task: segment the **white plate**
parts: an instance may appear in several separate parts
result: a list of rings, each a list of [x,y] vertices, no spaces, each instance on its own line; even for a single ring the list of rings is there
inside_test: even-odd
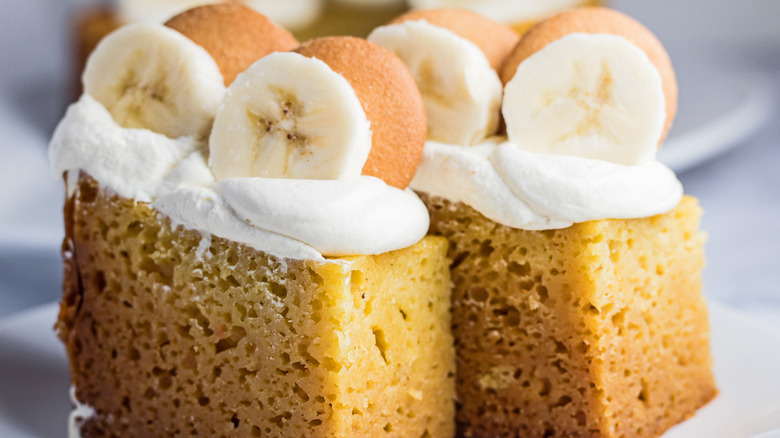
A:
[[[710,311],[715,375],[721,393],[716,399],[690,419],[669,431],[663,438],[703,437],[716,438],[748,437],[762,434],[761,438],[780,437],[780,336],[755,324],[744,316],[717,304],[710,304]],[[56,317],[57,305],[53,303],[30,310],[8,319],[0,325],[0,438],[26,438],[61,437],[65,435],[67,416],[70,410],[67,367],[63,348],[51,330]]]

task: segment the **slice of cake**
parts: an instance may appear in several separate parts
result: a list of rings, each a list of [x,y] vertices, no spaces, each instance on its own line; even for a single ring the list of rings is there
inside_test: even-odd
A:
[[[643,219],[589,221],[561,229],[542,231],[518,230],[492,221],[465,204],[435,197],[424,198],[431,211],[431,233],[449,238],[453,281],[453,328],[456,341],[460,431],[466,436],[528,437],[533,436],[659,436],[670,427],[687,418],[716,395],[712,374],[706,304],[701,292],[704,235],[697,230],[701,211],[694,198],[687,197],[671,212]]]
[[[619,13],[601,8],[587,8],[559,14],[535,26],[510,50],[503,52],[499,29],[469,34],[460,30],[470,18],[460,11],[434,10],[403,17],[373,33],[369,38],[395,51],[409,65],[428,104],[447,116],[429,118],[429,138],[412,187],[420,193],[431,214],[431,234],[449,238],[453,281],[453,327],[457,356],[458,432],[466,437],[655,437],[692,414],[717,394],[711,370],[707,313],[701,290],[704,236],[698,229],[700,210],[694,198],[684,197],[681,185],[670,170],[655,160],[655,152],[670,126],[676,110],[677,88],[670,61],[660,42],[642,25]],[[496,74],[485,70],[500,64],[501,92],[495,93]],[[489,61],[498,53],[504,57],[497,63]],[[503,123],[484,123],[503,117]]]
[[[449,437],[454,433],[454,356],[450,311],[451,287],[445,238],[425,235],[430,221],[425,205],[407,186],[419,164],[425,139],[426,120],[421,96],[404,64],[390,52],[364,40],[344,38],[317,39],[284,54],[285,32],[267,31],[264,55],[248,49],[235,34],[258,20],[249,9],[217,5],[186,12],[168,25],[127,25],[104,39],[90,58],[83,76],[85,95],[69,109],[52,138],[50,154],[55,174],[66,177],[64,294],[57,328],[69,354],[75,410],[71,418],[72,437],[241,436],[346,436]],[[253,56],[264,56],[237,76],[234,68]],[[213,26],[233,20],[236,26]]]
[[[449,308],[450,294],[446,239],[429,236],[408,248],[372,256],[356,256],[316,261],[277,257],[237,242],[171,226],[170,220],[143,203],[114,195],[89,177],[82,177],[67,206],[67,276],[58,329],[68,351],[77,400],[93,408],[96,414],[80,423],[82,437],[221,436],[452,436],[454,412],[453,358]]]

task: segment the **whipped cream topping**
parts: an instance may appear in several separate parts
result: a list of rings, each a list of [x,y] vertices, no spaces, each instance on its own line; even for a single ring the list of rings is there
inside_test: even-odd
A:
[[[427,232],[429,220],[425,206],[411,190],[402,190],[389,186],[377,178],[366,176],[329,181],[261,178],[233,178],[217,181],[206,163],[207,144],[192,137],[170,138],[147,130],[121,128],[102,105],[86,94],[70,107],[55,131],[50,147],[50,160],[55,176],[60,178],[65,171],[74,178],[81,169],[122,197],[149,203],[177,225],[240,242],[281,257],[316,260],[328,256],[376,254],[409,246],[420,240]],[[72,180],[68,189],[74,190],[76,185]]]
[[[81,428],[84,423],[85,422],[95,415],[95,411],[92,407],[82,403],[77,399],[75,394],[76,390],[75,386],[71,386],[69,393],[71,402],[73,406],[73,409],[69,415],[68,420],[68,438],[81,438]]]
[[[474,146],[468,147],[444,144],[431,141],[426,143],[422,162],[410,186],[415,190],[469,205],[491,220],[515,228],[534,230],[565,228],[575,223],[601,219],[621,219],[645,217],[668,212],[678,204],[683,194],[682,185],[670,169],[657,161],[631,166],[582,157],[536,153],[524,150],[503,138],[494,137]]]
[[[366,176],[342,180],[295,180],[252,178],[233,178],[216,182],[215,189],[233,209],[238,217],[257,227],[281,234],[289,235],[306,242],[328,255],[376,254],[408,246],[418,241],[426,234],[429,223],[428,210],[412,190],[401,190],[387,185],[379,178]]]

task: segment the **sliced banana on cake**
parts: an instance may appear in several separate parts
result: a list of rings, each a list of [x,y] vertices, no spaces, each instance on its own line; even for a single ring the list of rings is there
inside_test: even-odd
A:
[[[223,78],[215,61],[204,49],[176,31],[160,25],[148,24],[134,24],[123,27],[104,38],[89,58],[82,79],[85,92],[104,105],[121,127],[148,129],[172,138],[191,135],[204,136],[208,135],[214,115],[225,93]]]
[[[611,35],[570,34],[550,44],[521,63],[512,80],[506,85],[503,108],[509,140],[526,150],[545,153],[571,155],[604,160],[627,165],[639,164],[653,159],[663,130],[666,114],[663,90],[660,75],[643,51],[622,37]]]
[[[411,17],[400,22],[377,28],[369,35],[368,39],[392,51],[401,58],[410,70],[422,94],[428,119],[428,138],[439,142],[463,145],[472,145],[495,133],[499,127],[501,94],[501,83],[490,61],[477,44],[440,25],[432,24],[424,18]],[[464,14],[473,14],[466,11],[459,11]]]
[[[527,150],[538,152],[579,156],[630,165],[651,161],[673,121],[677,106],[677,85],[670,59],[660,41],[641,23],[619,12],[606,8],[590,7],[576,9],[558,14],[539,23],[523,36],[501,68],[501,79],[506,84],[502,109],[510,141]]]
[[[662,82],[666,113],[663,133],[658,142],[659,146],[672,124],[676,114],[678,97],[678,88],[674,70],[670,58],[663,45],[653,33],[641,23],[633,18],[613,9],[601,7],[584,7],[562,12],[539,23],[527,32],[507,57],[500,70],[500,77],[505,85],[513,78],[519,65],[532,55],[544,48],[549,44],[573,33],[619,35],[643,51],[660,75]]]
[[[295,53],[274,53],[261,59],[239,76],[229,88],[222,106],[217,114],[210,140],[210,163],[217,178],[257,176],[272,178],[320,179],[341,179],[360,175],[371,148],[370,124],[355,92],[345,78],[332,70],[324,62]]]
[[[379,45],[353,37],[316,38],[288,53],[274,53],[259,60],[237,78],[228,89],[224,102],[217,113],[210,141],[210,164],[218,180],[233,177],[255,177],[332,180],[368,175],[378,177],[389,185],[403,189],[408,186],[420,161],[425,140],[426,119],[422,99],[409,72],[400,59]]]

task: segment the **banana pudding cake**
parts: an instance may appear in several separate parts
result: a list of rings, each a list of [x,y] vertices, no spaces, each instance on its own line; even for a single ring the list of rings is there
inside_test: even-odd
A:
[[[456,350],[457,428],[464,437],[655,437],[692,414],[718,394],[712,376],[707,311],[701,291],[704,234],[699,229],[700,209],[695,199],[685,196],[673,172],[654,158],[671,124],[677,107],[677,87],[671,63],[661,43],[641,24],[617,11],[584,7],[543,20],[507,50],[507,28],[455,9],[416,12],[376,29],[368,38],[397,53],[413,72],[428,110],[429,135],[422,162],[410,186],[420,193],[432,216],[429,234],[447,237],[454,286],[452,310]],[[463,27],[481,31],[465,33]]]
[[[432,9],[409,12],[372,31],[368,38],[326,37],[299,44],[291,34],[250,8],[232,2],[189,9],[161,24],[132,24],[113,32],[93,51],[82,77],[85,94],[70,108],[52,138],[50,153],[54,174],[65,179],[64,293],[57,328],[70,360],[74,409],[70,422],[72,436],[190,436],[607,437],[657,437],[717,395],[712,373],[706,303],[700,291],[705,236],[699,229],[700,207],[655,155],[676,115],[677,85],[670,59],[656,36],[635,20],[606,8],[581,8],[550,17],[520,37],[512,28],[465,9]]]
[[[344,36],[314,40],[290,50],[290,36],[247,7],[218,5],[191,10],[163,24],[125,25],[104,39],[90,57],[83,75],[84,96],[69,108],[51,140],[50,155],[55,174],[66,182],[63,298],[57,328],[69,356],[74,406],[70,424],[72,437],[233,436],[344,436],[451,437],[454,432],[454,354],[449,307],[451,290],[446,238],[426,235],[430,219],[425,206],[408,186],[420,161],[427,125],[422,98],[406,66],[391,52],[369,41]],[[251,41],[258,29],[251,24],[261,23],[264,41]]]

